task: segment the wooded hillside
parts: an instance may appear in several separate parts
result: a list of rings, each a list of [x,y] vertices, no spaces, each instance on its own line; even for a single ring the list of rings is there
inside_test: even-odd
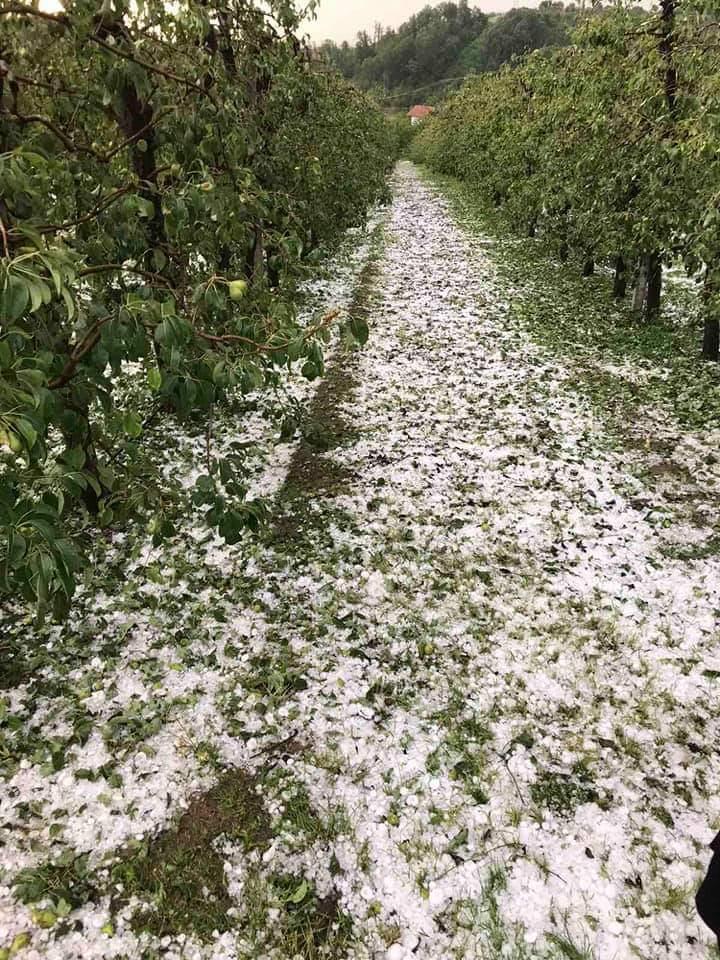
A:
[[[569,33],[576,19],[576,5],[543,0],[538,9],[516,8],[501,16],[489,16],[465,0],[425,7],[394,31],[376,23],[372,35],[366,31],[359,33],[355,44],[326,41],[320,48],[323,55],[349,79],[363,89],[394,100],[401,106],[412,101],[416,92],[431,102],[450,88],[455,88],[457,79],[471,74],[494,70],[514,57],[542,47],[563,45],[569,43]]]

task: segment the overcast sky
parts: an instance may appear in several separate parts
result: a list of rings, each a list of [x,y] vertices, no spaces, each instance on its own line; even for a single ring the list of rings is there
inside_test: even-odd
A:
[[[307,29],[314,40],[321,41],[328,38],[338,41],[354,39],[358,31],[366,28],[371,34],[374,23],[380,21],[384,26],[397,27],[411,15],[421,9],[427,4],[427,0],[321,0],[317,21],[307,24]],[[536,6],[539,0],[476,0],[475,5],[487,12],[500,12],[519,6]],[[431,5],[435,5],[438,0],[434,0]]]

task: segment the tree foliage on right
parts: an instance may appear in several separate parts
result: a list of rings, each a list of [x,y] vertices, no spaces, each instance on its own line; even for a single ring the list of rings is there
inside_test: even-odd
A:
[[[580,19],[571,45],[540,50],[493,73],[469,81],[423,128],[414,143],[415,157],[439,171],[461,178],[500,209],[517,229],[529,235],[537,234],[554,247],[560,260],[575,255],[589,274],[597,261],[613,264],[615,297],[624,298],[630,280],[634,283],[633,308],[649,323],[660,313],[663,266],[681,261],[692,276],[701,276],[704,325],[702,352],[707,359],[718,360],[720,301],[720,170],[716,161],[720,144],[720,33],[717,4],[680,0],[664,0],[650,13],[634,7],[601,8]]]

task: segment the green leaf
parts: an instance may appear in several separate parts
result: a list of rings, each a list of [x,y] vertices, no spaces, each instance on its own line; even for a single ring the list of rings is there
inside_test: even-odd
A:
[[[84,471],[83,475],[88,485],[98,497],[102,496],[102,488],[96,476],[90,471]]]
[[[58,917],[63,918],[68,916],[72,911],[72,906],[65,899],[61,897],[57,903],[55,907],[55,911]]]
[[[219,360],[215,365],[212,372],[213,383],[217,385],[224,385],[226,378],[226,364],[224,360]]]
[[[362,317],[353,317],[350,322],[349,326],[352,334],[356,341],[362,346],[366,344],[369,338],[369,328],[367,323]]]
[[[128,436],[134,439],[136,439],[142,435],[142,422],[138,414],[133,411],[127,411],[123,417],[123,429]]]
[[[158,392],[161,388],[162,384],[162,375],[160,370],[156,367],[151,367],[147,376],[149,388],[154,392]]]
[[[294,904],[300,904],[305,898],[309,891],[309,886],[306,880],[304,880],[288,899],[288,902]]]
[[[7,280],[7,285],[0,293],[0,323],[18,320],[24,313],[30,300],[29,290],[25,283],[14,277],[10,276]]]
[[[14,421],[15,427],[25,440],[28,448],[30,451],[34,446],[37,439],[37,432],[31,423],[25,419],[19,418]]]
[[[153,203],[140,197],[136,197],[136,204],[139,218],[150,219],[154,216],[154,212],[155,212]]]
[[[205,475],[200,475],[196,481],[196,488],[204,493],[214,493],[216,488],[215,482],[212,477]]]
[[[97,473],[101,483],[106,490],[111,491],[114,489],[115,483],[115,473],[112,467],[102,464],[98,464],[97,469]]]
[[[241,513],[234,511],[229,511],[222,516],[218,525],[218,529],[220,534],[228,544],[233,545],[240,541],[245,524],[245,520]]]
[[[9,533],[8,544],[8,560],[13,565],[17,565],[25,556],[27,552],[27,543],[26,538],[11,529]]]
[[[42,291],[38,283],[32,282],[28,282],[28,287],[31,303],[30,312],[33,313],[41,307],[43,303]]]
[[[86,460],[86,454],[82,447],[78,446],[66,449],[63,454],[63,461],[75,471],[83,470]]]
[[[155,248],[153,251],[153,261],[155,269],[158,273],[162,272],[167,264],[167,257],[163,250],[159,248]]]
[[[295,435],[298,428],[298,422],[293,416],[286,416],[282,422],[280,438],[284,441],[290,441]]]
[[[63,286],[61,290],[61,295],[66,307],[68,315],[68,319],[72,320],[75,315],[75,304],[72,296],[67,287]]]
[[[42,370],[29,368],[17,370],[16,375],[18,380],[26,384],[33,389],[38,390],[45,384],[46,376]]]

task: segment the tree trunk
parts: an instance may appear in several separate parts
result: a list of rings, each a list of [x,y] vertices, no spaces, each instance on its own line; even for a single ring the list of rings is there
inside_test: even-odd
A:
[[[591,258],[587,258],[583,265],[582,276],[587,278],[594,275],[595,269],[595,261]]]
[[[563,240],[560,245],[559,249],[558,254],[560,261],[564,263],[568,261],[569,255],[569,246],[566,240]]]
[[[137,194],[152,207],[153,214],[146,219],[145,231],[147,239],[147,249],[145,255],[145,266],[147,270],[167,275],[169,271],[169,257],[164,269],[156,269],[153,253],[158,248],[168,249],[165,219],[158,181],[157,154],[159,147],[155,122],[155,112],[151,102],[141,97],[135,84],[129,79],[125,79],[118,90],[118,105],[115,110],[115,119],[124,139],[132,141],[129,150],[132,166],[138,181]],[[134,46],[121,18],[113,21],[101,18],[98,22],[97,33],[104,40],[122,46],[127,45],[134,55]]]
[[[65,390],[65,412],[61,428],[63,439],[68,449],[81,448],[85,455],[84,472],[92,475],[101,490],[100,496],[92,486],[88,485],[82,490],[81,498],[90,514],[95,517],[99,511],[101,497],[108,492],[100,479],[98,458],[93,436],[89,407],[86,397],[81,392],[80,394],[70,386]]]
[[[664,63],[664,90],[666,103],[671,117],[675,117],[677,112],[678,76],[675,61],[675,45],[674,40],[675,18],[679,0],[660,0],[661,21],[660,26],[661,39],[659,45],[659,51]]]
[[[537,221],[534,217],[528,224],[527,233],[528,238],[535,238],[537,229]]]
[[[706,314],[704,324],[702,354],[703,358],[712,361],[716,361],[720,360],[720,320],[716,312],[713,316]]]
[[[613,297],[617,300],[624,300],[627,290],[627,266],[623,256],[618,254],[615,261],[615,269],[613,289]]]
[[[718,282],[720,278],[717,268],[713,269],[708,265],[706,273],[702,297],[703,304],[704,326],[702,349],[702,357],[711,361],[718,361],[720,357],[720,318],[718,298]]]
[[[246,273],[252,286],[256,286],[263,281],[265,274],[265,252],[262,225],[257,224],[254,228],[254,238],[253,243],[246,256]]]
[[[662,260],[660,254],[656,251],[648,256],[647,271],[647,293],[645,318],[647,322],[653,322],[657,320],[660,312],[662,285]]]
[[[633,311],[639,314],[642,312],[645,302],[647,294],[648,278],[648,257],[643,255],[640,260],[639,268],[634,291],[633,302]]]

